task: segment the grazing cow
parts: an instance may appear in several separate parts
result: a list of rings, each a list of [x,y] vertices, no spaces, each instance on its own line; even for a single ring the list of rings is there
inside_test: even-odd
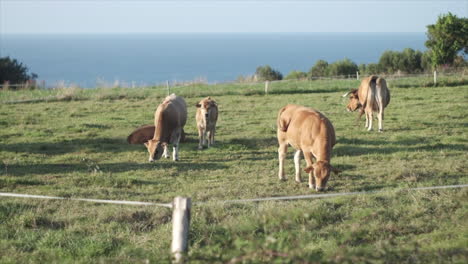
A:
[[[199,142],[198,149],[202,149],[206,141],[208,147],[214,144],[214,139],[216,128],[216,124],[218,117],[218,109],[217,104],[214,100],[209,97],[202,100],[196,104],[197,109],[196,114],[196,119],[199,136]]]
[[[278,152],[279,156],[279,180],[285,180],[284,171],[284,163],[289,143],[296,151],[294,156],[295,170],[295,178],[296,182],[301,182],[300,159],[302,152],[308,166],[303,170],[309,173],[309,188],[314,188],[314,181],[316,191],[320,191],[324,189],[330,176],[330,172],[338,173],[339,171],[331,166],[330,162],[332,149],[336,141],[334,128],[330,121],[321,113],[313,109],[293,104],[289,104],[279,110],[277,121],[277,134],[279,146]],[[312,163],[314,157],[316,162]]]
[[[187,117],[187,109],[186,104],[183,98],[175,95],[174,93],[165,98],[163,102],[157,107],[155,114],[155,124],[153,128],[149,125],[143,126],[132,133],[127,139],[128,142],[133,144],[144,143],[148,150],[149,154],[149,161],[152,162],[163,156],[167,158],[169,157],[168,148],[168,144],[173,144],[173,160],[178,161],[178,151],[179,143],[183,134],[183,127],[185,126]],[[154,129],[154,134],[149,140],[145,141],[148,137],[152,129]]]
[[[127,142],[130,144],[143,144],[154,137],[155,127],[154,125],[143,125],[131,133],[127,138]],[[184,131],[183,129],[181,137],[180,142],[185,142],[186,140],[186,135]]]
[[[363,79],[358,90],[354,89],[342,96],[345,97],[349,95],[349,102],[346,108],[349,111],[354,111],[360,108],[360,116],[365,113],[366,115],[366,122],[365,127],[370,131],[372,130],[373,112],[378,112],[379,132],[383,131],[384,108],[389,104],[390,100],[390,93],[387,87],[386,81],[384,79],[377,76],[370,76]]]

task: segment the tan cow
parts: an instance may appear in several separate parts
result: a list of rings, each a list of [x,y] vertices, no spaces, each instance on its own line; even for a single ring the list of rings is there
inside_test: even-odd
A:
[[[203,149],[203,145],[204,145],[206,141],[207,147],[214,144],[214,139],[216,128],[216,124],[218,117],[218,109],[217,104],[214,100],[209,97],[202,100],[196,104],[197,109],[196,114],[196,120],[199,136],[199,142],[198,149]]]
[[[330,162],[332,149],[336,141],[334,128],[330,121],[321,113],[313,109],[293,104],[289,104],[279,110],[277,121],[277,134],[279,146],[278,152],[279,156],[279,180],[285,180],[284,169],[284,163],[289,143],[296,151],[294,156],[295,170],[295,178],[296,182],[301,182],[300,159],[302,152],[308,166],[303,170],[309,173],[309,188],[314,188],[314,182],[316,191],[320,191],[324,189],[330,176],[330,172],[338,173],[339,171],[331,166]],[[314,157],[316,162],[312,163]]]
[[[143,125],[138,128],[131,133],[127,138],[127,142],[130,144],[143,144],[150,140],[154,137],[155,129],[155,125]],[[186,140],[186,135],[184,131],[183,129],[181,137],[180,142],[185,142]]]
[[[379,133],[383,131],[384,108],[389,104],[390,100],[390,93],[387,87],[386,81],[382,78],[373,75],[363,79],[360,85],[358,90],[354,89],[342,96],[345,97],[349,95],[349,102],[346,108],[349,111],[354,111],[360,108],[360,116],[365,113],[366,115],[366,122],[365,127],[370,131],[372,130],[373,112],[378,112],[379,129]]]
[[[149,161],[152,162],[163,156],[167,158],[169,157],[168,145],[173,144],[173,160],[178,161],[178,153],[179,143],[183,133],[183,127],[185,126],[187,117],[187,109],[186,104],[183,98],[175,95],[174,93],[165,98],[163,102],[157,107],[155,114],[155,121],[153,137],[144,143],[149,153]],[[141,127],[132,133],[127,139],[129,143],[140,143],[146,139],[149,132],[152,129],[150,125]]]

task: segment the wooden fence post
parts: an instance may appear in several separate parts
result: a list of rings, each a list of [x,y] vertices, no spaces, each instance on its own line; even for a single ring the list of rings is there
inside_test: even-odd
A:
[[[434,71],[434,87],[436,85],[437,81],[437,71]]]
[[[179,196],[174,198],[173,204],[172,227],[172,237],[171,252],[173,255],[174,263],[183,263],[184,259],[184,255],[187,253],[188,247],[188,238],[190,222],[191,199]]]
[[[170,95],[170,89],[169,82],[167,79],[166,83],[167,91],[167,95]]]
[[[268,94],[269,85],[269,81],[266,81],[265,84],[265,94]]]
[[[359,71],[357,71],[356,74],[356,79],[359,80]]]

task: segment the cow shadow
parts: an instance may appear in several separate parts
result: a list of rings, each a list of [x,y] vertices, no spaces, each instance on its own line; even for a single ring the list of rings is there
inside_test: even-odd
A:
[[[189,171],[204,170],[217,170],[226,169],[227,166],[220,163],[213,162],[193,163],[182,161],[172,162],[159,162],[157,161],[153,163],[132,163],[128,162],[116,163],[99,163],[83,161],[85,162],[72,164],[68,163],[54,164],[15,165],[9,165],[1,169],[0,172],[5,175],[15,176],[19,177],[34,174],[38,175],[51,174],[82,173],[118,173],[134,171],[142,172],[147,171],[155,171],[156,169],[169,170],[169,169],[174,170],[179,174],[185,173]]]
[[[79,151],[85,149],[91,152],[125,152],[136,148],[136,145],[129,145],[124,138],[94,138],[90,139],[79,139],[65,140],[57,142],[34,142],[22,143],[4,144],[0,144],[0,149],[8,152],[21,153],[45,154],[50,155],[59,155]]]
[[[468,151],[468,145],[455,143],[456,144],[438,143],[430,143],[428,139],[420,137],[415,137],[392,141],[387,140],[363,139],[349,138],[343,137],[339,138],[337,146],[334,147],[333,151],[335,156],[355,156],[371,154],[390,154],[405,151],[415,152],[420,151],[454,151],[452,150],[461,151]]]
[[[0,144],[0,149],[7,152],[20,153],[58,155],[84,150],[95,153],[116,153],[146,149],[143,144],[133,145],[128,143],[125,138],[84,138],[82,139],[63,140],[56,142],[34,142],[22,143]],[[182,150],[187,145],[196,143],[199,141],[193,136],[187,138],[181,145]]]

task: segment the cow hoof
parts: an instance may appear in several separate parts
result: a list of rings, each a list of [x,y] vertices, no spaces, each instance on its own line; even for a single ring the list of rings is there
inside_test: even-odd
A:
[[[311,189],[315,189],[313,185],[309,185],[308,188]]]
[[[198,146],[198,150],[202,150],[204,148],[202,146]]]
[[[383,129],[379,129],[379,132],[382,133],[383,131]]]
[[[287,179],[285,178],[279,178],[279,180],[283,182],[283,181],[287,181]]]
[[[295,182],[300,184],[301,182],[301,180],[297,180],[296,178]]]

